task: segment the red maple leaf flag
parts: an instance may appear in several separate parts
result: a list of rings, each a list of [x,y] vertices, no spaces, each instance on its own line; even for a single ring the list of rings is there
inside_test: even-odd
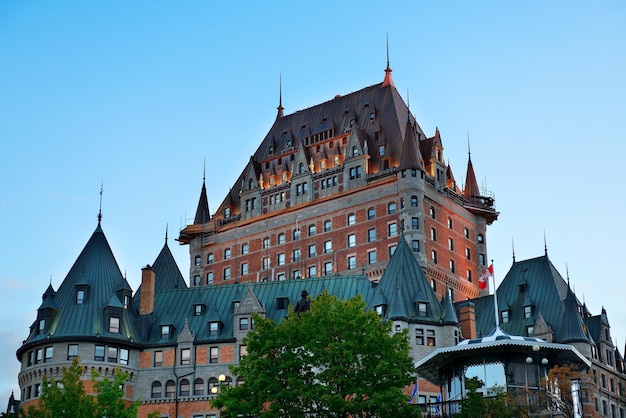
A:
[[[486,289],[487,287],[487,281],[489,277],[493,277],[493,262],[483,273],[479,278],[478,282],[480,290],[481,289]]]

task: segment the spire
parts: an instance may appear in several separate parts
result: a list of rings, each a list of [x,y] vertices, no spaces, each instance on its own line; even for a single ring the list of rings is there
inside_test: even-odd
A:
[[[404,139],[402,146],[402,154],[400,164],[398,167],[399,171],[410,169],[418,169],[424,172],[424,168],[421,162],[421,156],[418,143],[416,139],[414,129],[409,117],[410,113],[407,109],[407,123],[406,123]]]
[[[545,230],[544,231],[544,248],[545,256],[549,255],[548,254],[547,246],[547,242]]]
[[[203,176],[203,181],[200,198],[198,204],[197,209],[194,220],[194,224],[204,224],[210,220],[210,214],[207,195],[206,188],[206,184],[205,171],[204,169]]]
[[[393,82],[391,74],[392,70],[390,67],[389,62],[389,55],[388,36],[388,32],[386,35],[386,45],[387,61],[387,65],[385,71],[385,77],[381,87],[383,87],[390,86],[395,87],[394,83]]]
[[[277,113],[277,119],[282,118],[284,115],[283,111],[284,109],[282,105],[282,73],[280,74],[279,85],[279,104],[277,108],[278,112]]]
[[[98,224],[99,226],[102,218],[102,205],[103,187],[103,182],[101,181],[100,200],[99,211],[97,219],[98,219]]]
[[[168,238],[168,224],[166,223],[165,239],[165,243],[167,244]]]
[[[470,201],[475,201],[480,194],[473,166],[471,159],[471,155],[468,143],[468,162],[466,176],[466,180],[464,190],[464,197]]]
[[[513,262],[514,264],[516,260],[515,257],[514,241],[512,237],[512,254]]]

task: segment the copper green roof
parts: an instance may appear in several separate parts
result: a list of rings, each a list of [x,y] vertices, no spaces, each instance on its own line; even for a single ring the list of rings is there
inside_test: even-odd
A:
[[[385,305],[384,301],[388,301],[385,317],[391,320],[402,320],[414,322],[439,324],[444,315],[440,302],[430,286],[421,268],[403,234],[401,234],[398,245],[385,270],[376,289],[373,297],[368,304],[368,308],[371,309],[378,305]],[[427,311],[425,316],[419,316],[415,306],[417,301],[427,303]]]
[[[120,298],[120,291],[130,296],[132,291],[127,281],[122,275],[99,222],[97,227],[56,292],[50,286],[44,295],[42,306],[56,309],[46,327],[46,332],[41,334],[34,332],[28,337],[25,345],[47,338],[88,338],[100,336],[104,338],[127,340],[132,335],[136,335],[134,324],[135,316],[131,310],[124,310]],[[107,307],[117,309],[116,313],[121,319],[121,328],[119,333],[108,333],[108,317],[104,314]],[[77,293],[79,289],[85,291],[84,304],[77,303]]]

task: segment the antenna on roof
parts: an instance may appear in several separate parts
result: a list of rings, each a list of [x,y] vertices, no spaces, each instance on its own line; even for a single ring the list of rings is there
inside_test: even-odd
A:
[[[98,217],[98,224],[100,224],[102,217],[102,205],[103,187],[103,181],[101,181],[100,199],[100,203]]]

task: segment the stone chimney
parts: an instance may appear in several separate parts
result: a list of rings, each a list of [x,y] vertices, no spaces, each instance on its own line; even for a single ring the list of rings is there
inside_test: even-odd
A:
[[[474,303],[469,301],[465,301],[458,304],[459,312],[459,319],[461,330],[462,335],[464,339],[472,339],[476,338],[476,328],[475,307]]]
[[[154,271],[150,265],[145,266],[147,267],[142,268],[142,279],[140,300],[139,313],[141,315],[149,315],[153,313],[154,309],[155,283],[155,279],[156,275]]]

